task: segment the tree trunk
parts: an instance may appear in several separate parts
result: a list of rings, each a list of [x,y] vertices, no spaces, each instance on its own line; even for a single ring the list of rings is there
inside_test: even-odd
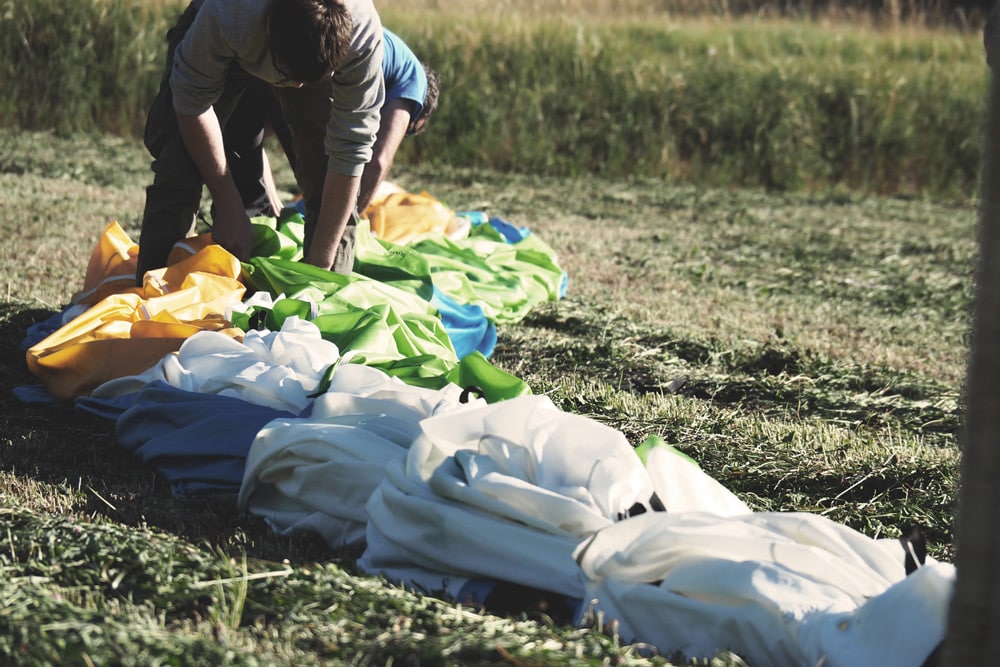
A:
[[[949,629],[943,653],[943,664],[952,667],[997,664],[1000,657],[1000,73],[994,72],[991,77],[983,151],[979,232],[979,253],[973,314],[973,325],[965,391],[965,425],[962,440],[961,482],[956,527],[957,550],[956,555],[957,579],[949,617]],[[993,32],[988,25],[985,36],[989,47]]]

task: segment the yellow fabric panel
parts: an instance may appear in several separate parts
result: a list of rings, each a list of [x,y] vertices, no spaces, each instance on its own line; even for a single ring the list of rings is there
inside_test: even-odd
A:
[[[199,235],[183,239],[174,244],[168,257],[167,264],[169,266],[173,265],[195,254],[202,249],[214,243],[210,232],[206,232]]]
[[[134,280],[137,268],[138,245],[131,240],[117,222],[113,221],[106,226],[90,256],[83,286],[71,299],[72,304],[92,305],[109,295],[129,291],[140,292]]]
[[[238,283],[241,272],[241,265],[238,259],[219,245],[211,244],[203,247],[194,254],[186,257],[181,254],[173,255],[180,260],[164,268],[148,271],[144,277],[144,295],[148,298],[158,296],[189,287],[186,281],[195,274],[202,274],[227,279],[231,283]]]
[[[143,288],[108,295],[28,350],[26,356],[28,367],[55,397],[66,400],[89,393],[97,386],[112,379],[141,372],[156,364],[164,355],[177,350],[186,338],[201,330],[223,331],[235,337],[243,337],[224,317],[228,307],[241,301],[246,288],[238,279],[241,264],[235,257],[217,245],[210,245],[168,267],[147,273]],[[104,270],[115,272],[125,264],[101,259],[108,256],[108,248],[95,249],[94,272],[87,277],[110,285],[101,274]],[[122,236],[110,227],[100,243],[121,248]]]
[[[372,232],[380,239],[399,244],[405,244],[425,234],[444,234],[456,216],[453,211],[425,191],[419,194],[404,192],[394,192],[376,200],[366,208],[364,215],[370,222]]]
[[[75,344],[49,350],[32,348],[27,357],[28,367],[55,397],[66,400],[89,394],[93,389],[109,380],[139,373],[151,367],[166,355],[178,349],[185,339],[171,338],[148,338],[144,339],[122,338],[96,338]]]

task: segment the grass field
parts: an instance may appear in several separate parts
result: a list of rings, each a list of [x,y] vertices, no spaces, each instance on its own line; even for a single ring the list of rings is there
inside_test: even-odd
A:
[[[981,35],[982,17],[969,13],[921,10],[918,2],[887,2],[883,12],[862,13],[849,9],[853,3],[810,3],[797,10],[794,3],[610,0],[477,2],[413,0],[379,7],[384,23],[400,35],[421,59],[441,74],[442,98],[430,131],[403,144],[400,157],[408,163],[573,177],[586,174],[666,178],[711,187],[750,187],[781,191],[842,191],[966,200],[974,195],[978,181],[979,139],[987,79]],[[0,125],[69,133],[94,131],[141,137],[147,106],[161,80],[165,34],[185,0],[92,0],[69,5],[57,0],[27,0],[7,5],[0,23],[0,71]]]
[[[570,277],[568,297],[502,330],[493,360],[565,409],[619,428],[634,444],[655,433],[693,457],[756,510],[819,512],[874,537],[897,536],[901,525],[920,522],[928,530],[932,555],[949,561],[953,556],[959,432],[976,223],[975,205],[910,198],[819,195],[699,188],[658,179],[556,178],[481,170],[401,166],[394,180],[411,191],[425,189],[457,210],[483,210],[534,230],[554,248]],[[70,409],[21,405],[10,389],[29,381],[19,344],[27,326],[59,309],[81,284],[89,251],[106,223],[117,219],[136,239],[149,161],[138,141],[105,136],[70,136],[0,130],[0,293],[3,430],[0,452],[0,655],[11,664],[664,664],[667,659],[595,631],[556,627],[543,616],[503,619],[476,614],[397,589],[355,572],[352,553],[333,553],[311,537],[277,538],[258,519],[238,514],[232,497],[176,499],[155,475],[117,447],[113,424]],[[720,652],[714,664],[741,665],[738,657]],[[279,187],[293,189],[286,171],[278,171]]]

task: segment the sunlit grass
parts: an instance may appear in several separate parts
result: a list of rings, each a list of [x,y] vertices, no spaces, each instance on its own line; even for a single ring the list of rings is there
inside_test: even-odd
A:
[[[430,131],[404,144],[400,157],[407,162],[554,175],[649,176],[710,186],[822,191],[841,188],[863,192],[967,199],[975,195],[986,79],[979,25],[970,15],[968,25],[910,19],[913,6],[888,20],[837,12],[776,14],[731,4],[695,3],[691,12],[671,3],[568,2],[473,4],[428,2],[380,6],[384,23],[402,36],[422,59],[442,74],[442,103]],[[147,108],[160,81],[166,31],[181,4],[110,0],[74,4],[71,16],[54,0],[13,3],[0,25],[0,79],[8,84],[0,101],[0,125],[71,132],[98,130],[140,136]]]
[[[400,160],[392,178],[409,191],[426,190],[457,210],[482,210],[533,230],[554,248],[570,279],[567,299],[538,309],[519,325],[502,328],[494,361],[564,408],[620,429],[633,444],[656,434],[688,454],[758,511],[817,511],[874,537],[894,537],[904,524],[919,523],[929,531],[932,555],[950,560],[954,550],[953,519],[976,211],[972,198],[874,198],[846,191],[811,194],[695,186],[664,179],[582,174],[570,178]],[[27,328],[58,310],[81,283],[87,256],[104,225],[115,218],[136,238],[150,161],[138,140],[88,134],[60,135],[0,129],[0,227],[7,240],[0,256],[0,361],[4,391],[0,400],[0,582],[0,654],[20,665],[52,662],[218,664],[379,664],[411,662],[471,664],[666,664],[601,632],[552,626],[544,617],[505,619],[484,616],[356,574],[351,553],[333,553],[314,536],[279,537],[256,518],[238,514],[231,496],[177,499],[157,475],[117,447],[113,423],[64,409],[20,404],[10,390],[29,381],[19,344]],[[292,183],[287,166],[276,161],[279,187]],[[733,49],[768,48],[749,37]],[[721,654],[714,665],[740,665],[737,658]]]

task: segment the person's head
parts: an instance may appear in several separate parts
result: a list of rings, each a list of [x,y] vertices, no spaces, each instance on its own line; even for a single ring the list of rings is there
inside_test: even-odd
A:
[[[408,134],[413,135],[419,134],[424,131],[429,120],[438,108],[440,91],[440,82],[438,74],[424,63],[423,68],[425,72],[427,83],[427,88],[421,112],[419,116],[411,122]]]
[[[352,34],[352,21],[347,8],[340,0],[271,0],[267,20],[269,44],[275,68],[290,80],[301,83],[313,83],[328,77],[339,63],[343,62],[347,54]]]

